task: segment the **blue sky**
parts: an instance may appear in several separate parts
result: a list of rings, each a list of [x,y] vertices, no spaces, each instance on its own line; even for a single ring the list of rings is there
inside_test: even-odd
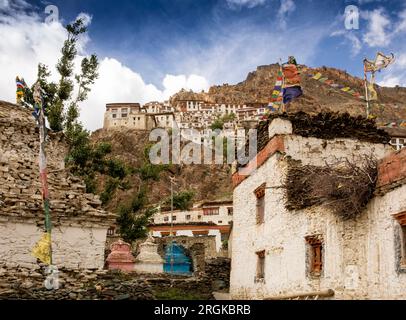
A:
[[[58,52],[47,55],[38,48],[48,48],[50,43],[59,43],[64,39],[60,26],[44,26],[44,8],[50,4],[58,6],[61,25],[71,21],[81,13],[91,16],[88,38],[83,41],[83,55],[95,52],[103,63],[101,75],[112,80],[100,80],[101,85],[96,90],[99,94],[109,88],[117,94],[106,95],[90,103],[104,104],[114,99],[146,101],[152,99],[161,100],[182,87],[196,90],[207,89],[210,84],[236,83],[245,79],[246,75],[260,65],[274,63],[281,58],[285,61],[289,55],[295,55],[299,63],[315,67],[324,65],[343,69],[357,76],[362,76],[362,61],[364,57],[373,58],[378,50],[387,53],[394,52],[398,58],[397,63],[383,72],[379,79],[382,85],[406,85],[406,2],[399,0],[359,0],[355,1],[337,0],[217,0],[198,1],[194,0],[54,0],[50,1],[0,0],[0,35],[8,35],[12,29],[28,43],[20,49],[34,52],[32,58],[25,57],[11,44],[12,49],[0,44],[0,65],[8,61],[6,69],[18,74],[20,68],[29,79],[35,75],[34,71],[37,60],[53,65]],[[344,22],[345,8],[349,5],[356,5],[360,13],[359,30],[346,30]],[[22,63],[12,65],[11,55],[18,56]],[[11,22],[5,19],[1,20],[1,16],[16,18]],[[122,88],[113,83],[113,78],[117,83],[122,79]],[[0,99],[4,93],[0,90]],[[6,54],[9,59],[2,59]]]

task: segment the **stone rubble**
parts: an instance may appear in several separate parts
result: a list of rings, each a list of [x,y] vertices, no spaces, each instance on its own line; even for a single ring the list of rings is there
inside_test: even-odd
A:
[[[0,101],[0,162],[0,216],[2,220],[12,217],[18,219],[33,218],[39,224],[43,224],[43,213],[38,161],[39,145],[38,129],[34,119],[29,110],[15,105]],[[46,151],[48,158],[48,184],[50,195],[50,209],[56,225],[69,219],[73,216],[78,220],[84,220],[80,218],[86,216],[86,223],[90,225],[95,221],[99,221],[104,217],[110,216],[106,221],[111,220],[112,216],[101,209],[101,202],[98,196],[86,193],[86,187],[81,179],[72,175],[64,166],[64,158],[67,153],[67,147],[62,133],[54,133],[49,131]]]

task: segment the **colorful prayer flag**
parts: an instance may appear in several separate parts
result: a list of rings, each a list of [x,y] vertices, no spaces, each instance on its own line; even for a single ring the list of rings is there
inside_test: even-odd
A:
[[[321,73],[318,73],[314,76],[313,77],[314,80],[319,80],[322,76],[322,74]]]
[[[44,263],[48,264],[49,266],[51,263],[51,234],[47,232],[42,235],[40,239],[35,246],[32,251],[33,256],[37,258]]]

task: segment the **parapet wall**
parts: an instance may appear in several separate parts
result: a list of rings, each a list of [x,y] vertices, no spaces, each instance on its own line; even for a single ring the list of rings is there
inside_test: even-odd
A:
[[[36,259],[31,256],[31,250],[44,231],[44,218],[38,160],[39,148],[39,136],[38,129],[30,110],[8,103],[0,101],[0,253],[0,262],[29,267],[35,265]],[[56,263],[74,268],[102,268],[104,263],[104,246],[108,227],[115,220],[115,216],[102,210],[99,198],[92,194],[86,194],[86,189],[82,180],[72,175],[64,166],[64,159],[67,153],[67,147],[62,133],[56,134],[48,131],[47,143],[48,177],[48,187],[50,195],[50,209],[53,228],[53,251]]]

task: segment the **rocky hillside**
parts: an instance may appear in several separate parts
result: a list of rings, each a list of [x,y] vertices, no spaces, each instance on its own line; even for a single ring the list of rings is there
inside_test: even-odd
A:
[[[106,130],[102,129],[97,131],[92,134],[92,141],[95,143],[106,142],[112,144],[112,151],[108,156],[120,160],[128,167],[130,174],[125,178],[126,188],[119,187],[114,193],[112,198],[107,204],[106,208],[114,212],[120,203],[128,203],[138,191],[141,185],[146,183],[148,187],[148,202],[151,204],[159,203],[166,199],[170,196],[170,177],[174,176],[177,184],[174,188],[174,192],[194,191],[194,201],[221,199],[229,199],[232,197],[231,174],[229,165],[222,166],[210,165],[174,165],[166,166],[159,172],[157,180],[151,179],[146,180],[141,171],[146,168],[147,161],[144,154],[147,147],[150,145],[148,133],[130,129],[112,130]],[[99,174],[97,177],[98,187],[98,193],[102,193],[105,188],[108,177]]]
[[[319,72],[326,77],[338,84],[350,87],[364,96],[364,91],[363,80],[352,76],[344,71],[332,68],[323,67],[314,69],[301,66],[302,74],[302,85],[304,92],[304,96],[297,100],[292,106],[296,111],[303,111],[315,113],[322,111],[331,111],[348,112],[352,115],[365,114],[365,102],[346,93],[315,80],[310,77]],[[254,103],[259,102],[265,104],[269,102],[279,68],[279,64],[270,64],[272,65],[259,66],[256,71],[249,73],[245,81],[234,85],[225,84],[211,87],[207,93],[195,93],[182,91],[172,97],[171,102],[187,99],[203,100],[209,103],[230,103],[235,104]],[[373,110],[378,116],[378,122],[390,122],[402,119],[406,119],[406,88],[390,88],[377,86],[379,101],[375,105]]]

